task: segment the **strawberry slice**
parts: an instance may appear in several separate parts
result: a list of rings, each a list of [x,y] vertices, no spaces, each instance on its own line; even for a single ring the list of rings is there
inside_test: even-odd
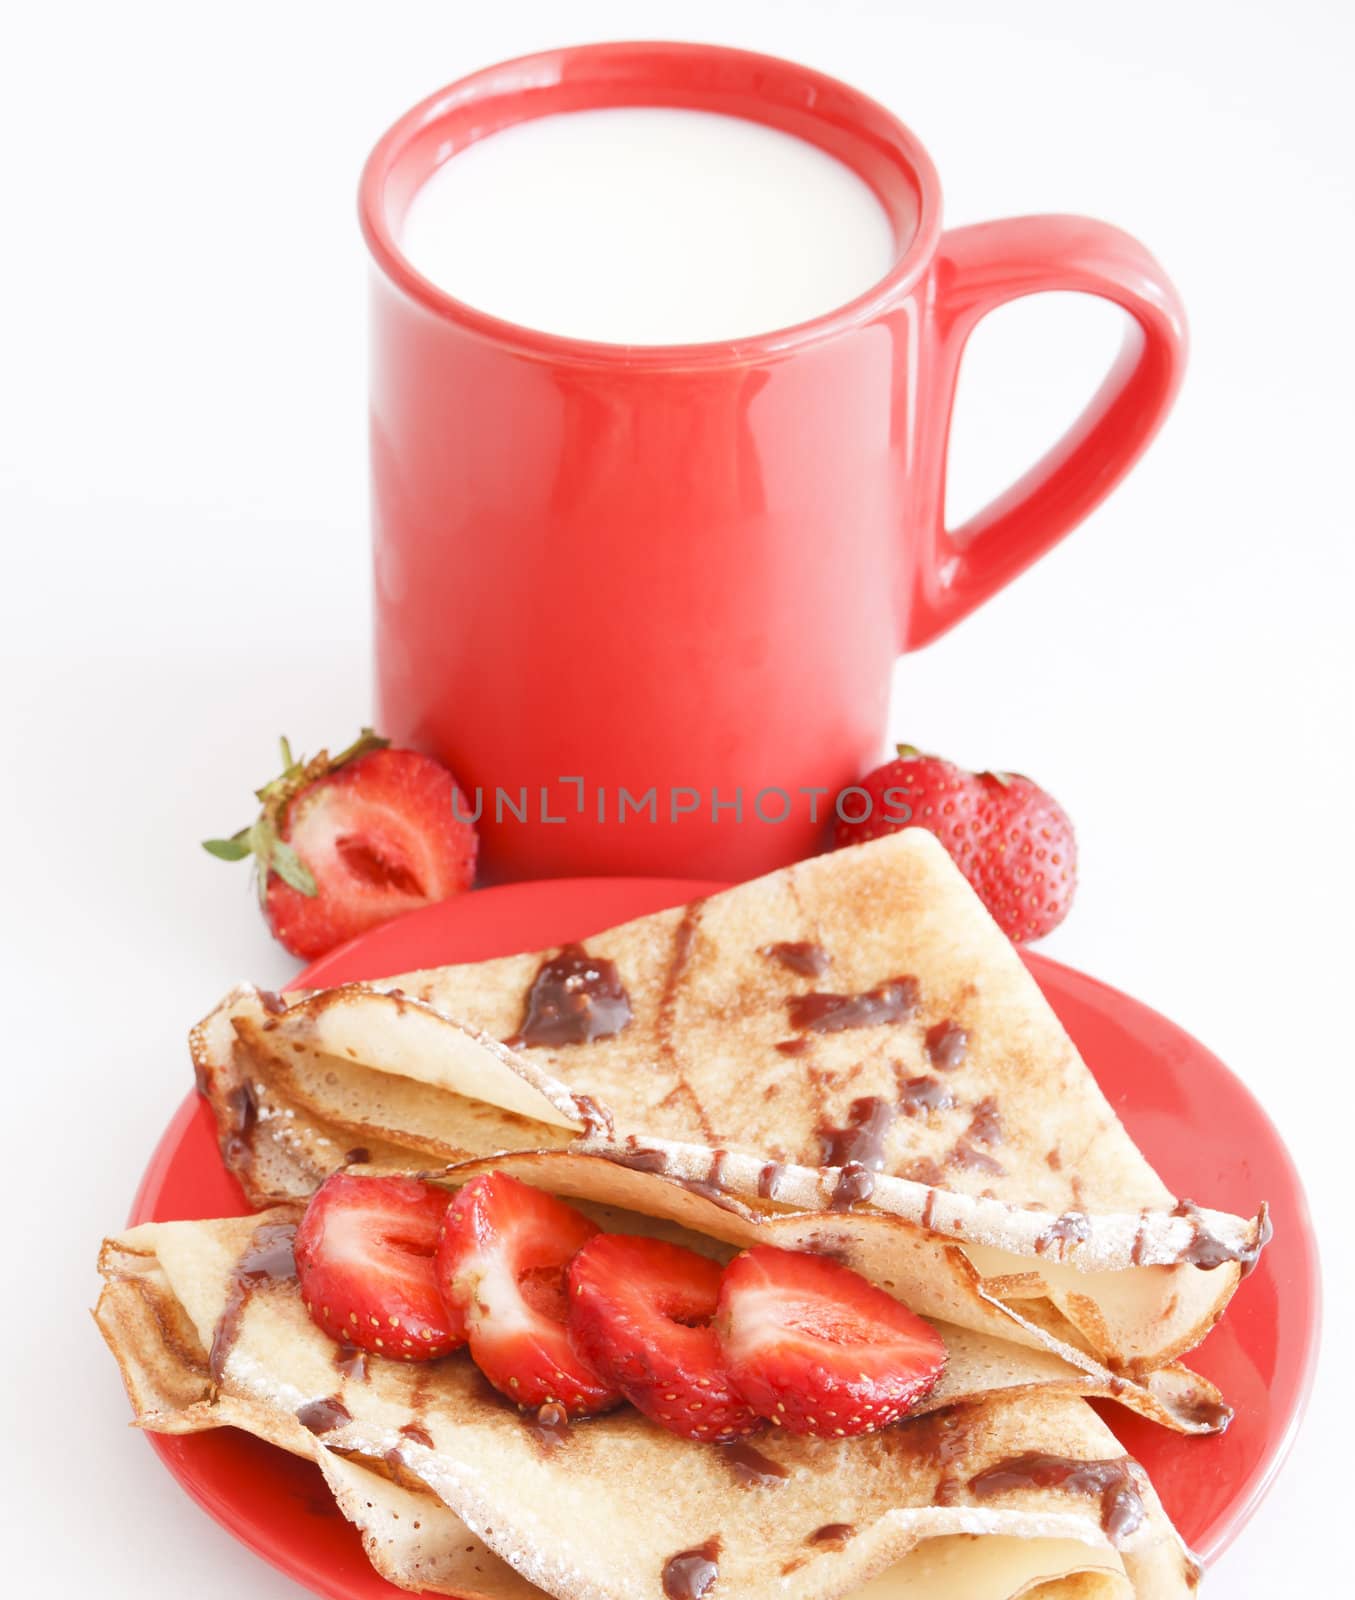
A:
[[[825,1257],[760,1245],[736,1257],[724,1271],[714,1326],[734,1387],[757,1413],[794,1433],[828,1437],[850,1436],[878,1430],[898,1420],[934,1387],[946,1362],[945,1346],[935,1331],[898,1301],[851,1270]]]
[[[296,1233],[295,1256],[303,1300],[312,1319],[331,1338],[398,1361],[430,1361],[446,1354],[466,1341],[461,1317],[443,1304],[433,1270],[441,1223],[450,1199],[445,1191],[410,1179],[356,1176],[340,1172],[331,1176],[312,1197]]]
[[[566,1269],[572,1256],[599,1231],[591,1221],[558,1199],[500,1172],[471,1179],[456,1195],[446,1213],[436,1263],[438,1282],[446,1304],[464,1317],[471,1357],[492,1385],[520,1406],[538,1408],[548,1403],[562,1406],[570,1417],[591,1414],[619,1405],[621,1393],[572,1348],[567,1331]]]
[[[229,838],[203,841],[208,852],[225,861],[255,857],[262,908],[274,936],[293,954],[312,960],[367,929],[415,907],[448,898],[471,886],[478,844],[469,806],[451,773],[431,758],[413,750],[388,748],[388,742],[365,729],[359,739],[332,758],[325,750],[310,760],[294,758],[287,740],[282,741],[284,772],[255,792],[263,805],[258,819]]]
[[[674,1434],[697,1440],[721,1443],[758,1430],[763,1423],[732,1388],[717,1341],[709,1325],[717,1305],[722,1272],[716,1263],[690,1250],[654,1239],[602,1233],[583,1246],[569,1267],[569,1330],[575,1348],[644,1415]]]

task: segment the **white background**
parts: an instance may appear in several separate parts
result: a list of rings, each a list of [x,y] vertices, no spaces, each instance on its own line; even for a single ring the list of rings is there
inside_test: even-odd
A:
[[[8,1211],[3,1357],[8,1572],[23,1595],[279,1597],[299,1594],[198,1513],[126,1427],[125,1399],[87,1316],[98,1236],[120,1223],[153,1140],[189,1083],[184,1030],[238,975],[277,981],[293,970],[252,909],[245,871],[209,861],[196,841],[243,824],[282,730],[307,749],[346,739],[368,712],[363,256],[354,219],[354,184],[367,147],[395,114],[439,84],[500,57],[571,40],[650,35],[727,41],[804,59],[875,94],[915,127],[938,161],[952,223],[1036,210],[1091,211],[1137,232],[1174,274],[1193,319],[1193,364],[1177,411],[1139,471],[1065,546],[943,642],[899,666],[895,733],[973,764],[1015,766],[1045,780],[1076,818],[1084,860],[1077,907],[1046,949],[1158,1006],[1207,1041],[1256,1089],[1293,1146],[1322,1227],[1349,1195],[1351,641],[1352,11],[1325,3],[949,4],[275,4],[30,4],[0,39],[0,273],[0,637],[5,683],[4,938]],[[1097,305],[1038,303],[984,328],[966,370],[955,454],[956,511],[974,505],[1026,464],[1100,374],[1118,330]],[[1326,1229],[1333,1354],[1287,1472],[1210,1582],[1213,1594],[1267,1600],[1320,1571],[1349,1512],[1349,1247]]]

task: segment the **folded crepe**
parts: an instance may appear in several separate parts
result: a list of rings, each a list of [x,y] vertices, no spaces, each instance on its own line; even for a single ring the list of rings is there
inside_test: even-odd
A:
[[[466,1600],[540,1600],[544,1593],[487,1550],[445,1505],[427,1493],[413,1492],[318,1444],[315,1456],[342,1513],[359,1529],[368,1557],[380,1575],[402,1587],[459,1596]],[[1123,1561],[1112,1552],[1098,1550],[1070,1539],[963,1534],[927,1537],[878,1576],[851,1590],[852,1600],[1005,1600],[1016,1595],[1052,1600],[1117,1600],[1134,1592]],[[1161,1583],[1142,1582],[1139,1594],[1179,1594],[1174,1571]],[[1133,1569],[1143,1576],[1147,1563],[1135,1556]]]
[[[1032,1593],[1056,1600],[1184,1596],[1199,1576],[1145,1477],[1083,1399],[1085,1374],[1051,1356],[944,1326],[950,1360],[925,1414],[878,1434],[831,1442],[771,1432],[724,1448],[677,1438],[628,1408],[558,1431],[524,1416],[490,1389],[463,1352],[417,1367],[336,1346],[307,1317],[289,1256],[296,1207],[224,1221],[146,1224],[105,1242],[97,1320],[121,1367],[139,1426],[172,1434],[233,1425],[317,1462],[380,1572],[398,1584],[480,1600],[520,1600],[539,1589],[565,1600],[698,1600],[707,1585],[740,1600],[828,1600],[852,1593],[887,1600],[905,1591],[912,1600],[999,1600]],[[720,1257],[728,1246],[668,1223],[594,1201],[591,1213],[607,1228],[660,1233]],[[583,1161],[580,1185],[606,1191],[609,1163]]]
[[[455,1595],[469,1600],[542,1600],[543,1592],[490,1552],[446,1505],[427,1492],[412,1491],[360,1463],[360,1458],[339,1456],[316,1441],[315,1457],[343,1515],[359,1529],[368,1557],[380,1575],[404,1588]],[[851,1590],[852,1600],[1006,1600],[1013,1596],[1039,1596],[1043,1600],[1117,1600],[1135,1593],[1123,1560],[1112,1551],[1098,1549],[1071,1539],[968,1534],[927,1536],[883,1572]],[[1180,1592],[1175,1571],[1169,1565],[1165,1582],[1143,1581],[1137,1593],[1170,1595]],[[1141,1555],[1130,1558],[1134,1571],[1143,1577],[1148,1564]]]
[[[931,833],[911,830],[805,862],[709,898],[596,934],[578,945],[283,997],[237,988],[191,1035],[198,1082],[214,1108],[224,1156],[256,1205],[303,1197],[346,1162],[401,1171],[509,1152],[582,1152],[633,1171],[647,1208],[686,1220],[691,1193],[726,1214],[725,1236],[793,1244],[826,1229],[849,1264],[897,1287],[922,1312],[1147,1379],[1200,1342],[1269,1237],[1265,1207],[1248,1220],[1177,1201],[1133,1143],[1019,957]],[[1223,1412],[1176,1406],[1177,1426],[1219,1426]]]

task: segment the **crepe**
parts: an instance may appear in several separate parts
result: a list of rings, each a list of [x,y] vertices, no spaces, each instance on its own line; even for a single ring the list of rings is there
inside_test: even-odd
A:
[[[286,1257],[293,1207],[252,1218],[143,1225],[105,1243],[97,1320],[120,1365],[140,1426],[172,1434],[233,1425],[318,1462],[381,1572],[401,1585],[492,1600],[524,1600],[532,1585],[564,1600],[629,1600],[652,1595],[684,1600],[681,1558],[712,1559],[719,1570],[715,1594],[734,1600],[832,1600],[867,1586],[871,1600],[887,1600],[907,1577],[911,1600],[994,1600],[1034,1592],[1053,1600],[1184,1596],[1198,1575],[1144,1476],[1076,1391],[1079,1378],[1023,1351],[952,1330],[945,1386],[928,1414],[876,1435],[834,1442],[769,1433],[739,1447],[704,1446],[672,1436],[628,1408],[554,1434],[523,1418],[487,1386],[463,1352],[420,1367],[369,1356],[357,1364],[308,1320]],[[1039,1487],[1028,1468],[1031,1452],[1041,1453],[1075,1482]],[[650,1219],[603,1209],[608,1226],[672,1231]],[[719,1253],[719,1244],[690,1234],[685,1242]]]
[[[1058,1316],[1043,1294],[1043,1280],[1010,1272],[984,1279],[965,1251],[896,1216],[873,1210],[849,1211],[754,1209],[704,1181],[684,1179],[627,1164],[643,1152],[601,1153],[585,1149],[576,1141],[571,1149],[525,1151],[452,1164],[429,1171],[411,1169],[411,1152],[390,1145],[348,1150],[345,1158],[350,1170],[371,1173],[396,1172],[460,1184],[481,1171],[504,1170],[526,1182],[586,1201],[600,1198],[687,1226],[728,1245],[746,1246],[761,1242],[828,1253],[903,1298],[920,1313],[1049,1355],[1057,1365],[1078,1370],[1082,1392],[1114,1400],[1167,1427],[1186,1433],[1215,1432],[1228,1424],[1232,1413],[1211,1384],[1175,1361],[1134,1375],[1099,1362],[1072,1326]],[[263,1100],[255,1108],[256,1127],[274,1126],[276,1135],[255,1145],[276,1164],[301,1137],[295,1111]],[[322,1139],[339,1161],[339,1147],[322,1135],[314,1135],[309,1151]],[[709,1171],[710,1152],[696,1151],[701,1171]],[[465,1102],[473,1117],[493,1110]],[[679,1147],[667,1147],[676,1161],[685,1155]]]
[[[465,1600],[539,1600],[543,1593],[487,1550],[448,1508],[429,1493],[408,1490],[351,1458],[340,1457],[320,1444],[316,1450],[317,1461],[342,1513],[359,1528],[366,1552],[379,1574],[402,1587],[461,1596]],[[852,1600],[1004,1600],[1015,1595],[1038,1596],[1043,1600],[1106,1600],[1135,1593],[1124,1563],[1117,1554],[1069,1539],[966,1534],[927,1537],[892,1566],[851,1591]],[[1175,1574],[1169,1570],[1164,1583],[1142,1582],[1139,1594],[1176,1594]],[[1143,1577],[1145,1562],[1131,1557],[1134,1569]]]
[[[983,1331],[1016,1318],[1026,1342],[1058,1341],[1123,1374],[1145,1377],[1194,1347],[1214,1323],[1269,1235],[1264,1206],[1249,1220],[1176,1201],[1128,1136],[1019,957],[931,833],[914,828],[589,937],[586,945],[437,969],[282,999],[242,986],[192,1033],[197,1075],[217,1118],[224,1154],[256,1204],[306,1196],[330,1170],[353,1160],[391,1171],[513,1151],[566,1149],[642,1170],[647,1187],[692,1186],[776,1239],[831,1214],[849,1261],[863,1270],[881,1251],[910,1304]],[[563,1043],[531,1019],[543,995],[567,996],[572,975],[613,1032]]]
[[[319,1446],[315,1454],[342,1513],[359,1528],[367,1554],[380,1574],[399,1586],[461,1596],[466,1600],[539,1600],[543,1593],[486,1549],[453,1513],[429,1493],[409,1491],[372,1470]],[[1096,1600],[1132,1593],[1123,1562],[1115,1553],[1070,1540],[965,1534],[927,1538],[888,1569],[851,1592],[855,1600],[1004,1600],[1013,1595],[1039,1596],[1043,1600]]]

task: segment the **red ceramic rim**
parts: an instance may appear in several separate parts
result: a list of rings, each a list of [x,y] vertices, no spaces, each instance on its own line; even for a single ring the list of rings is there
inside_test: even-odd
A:
[[[1320,1280],[1315,1241],[1299,1176],[1277,1132],[1249,1090],[1213,1054],[1162,1015],[1107,985],[1048,958],[1023,951],[1025,961],[1097,1075],[1115,1108],[1170,1187],[1226,1209],[1244,1211],[1260,1197],[1271,1201],[1276,1236],[1214,1332],[1188,1360],[1238,1404],[1238,1417],[1226,1435],[1185,1440],[1118,1407],[1095,1403],[1127,1449],[1144,1461],[1169,1511],[1201,1560],[1212,1564],[1245,1525],[1275,1478],[1297,1433],[1314,1376],[1320,1329]],[[593,878],[502,885],[416,911],[344,945],[297,975],[293,987],[315,987],[394,973],[439,961],[486,958],[584,936],[619,922],[717,891],[726,885],[685,880]],[[392,1600],[400,1593],[376,1576],[349,1525],[309,1514],[324,1496],[314,1467],[230,1429],[196,1436],[146,1436],[187,1493],[234,1536],[276,1567],[331,1600]],[[199,1187],[211,1190],[210,1203],[245,1211],[240,1191],[215,1158],[208,1111],[191,1092],[172,1118],[149,1162],[132,1209],[130,1222],[202,1215]],[[248,1484],[271,1474],[268,1493],[249,1495]]]
[[[929,264],[940,234],[941,192],[936,172],[925,149],[907,127],[878,102],[834,78],[776,57],[711,45],[665,42],[592,44],[543,52],[491,66],[441,89],[407,112],[379,139],[364,168],[359,188],[359,214],[365,239],[377,265],[394,284],[433,313],[527,355],[556,362],[654,368],[741,364],[790,353],[870,320],[909,289]],[[841,159],[870,185],[908,241],[890,272],[861,295],[825,314],[788,328],[730,341],[671,345],[623,345],[556,336],[490,315],[449,294],[416,271],[399,246],[395,226],[415,189],[449,156],[480,138],[514,124],[559,112],[626,106],[666,106],[739,115],[805,138]],[[911,206],[900,201],[903,188],[911,192]]]

